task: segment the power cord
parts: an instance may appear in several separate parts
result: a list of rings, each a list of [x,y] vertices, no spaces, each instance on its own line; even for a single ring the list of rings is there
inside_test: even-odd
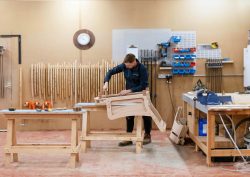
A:
[[[231,171],[247,172],[250,172],[250,168],[249,171],[246,166],[248,164],[249,164],[244,157],[241,152],[236,143],[233,139],[227,127],[226,126],[222,117],[220,113],[219,116],[225,129],[229,136],[229,137],[237,150],[238,151],[240,155],[243,160],[243,162],[239,163],[237,163],[233,166],[237,169],[235,170],[228,170]],[[225,116],[229,117],[228,115]],[[231,117],[230,120],[232,121]],[[231,125],[234,126],[234,124]],[[227,170],[229,169],[224,169]],[[233,130],[235,131],[235,129]],[[237,133],[233,133],[235,134]]]
[[[172,83],[167,81],[167,85],[168,91],[170,98],[171,103],[173,111],[174,111],[174,116],[176,113],[175,108],[173,102],[172,95],[170,91],[170,87],[169,84]]]
[[[232,128],[234,132],[233,131],[234,135],[233,133],[234,137],[234,140],[237,145],[236,129],[235,125],[232,119],[229,115],[226,114],[226,116],[231,122]],[[235,163],[235,156],[233,160]]]

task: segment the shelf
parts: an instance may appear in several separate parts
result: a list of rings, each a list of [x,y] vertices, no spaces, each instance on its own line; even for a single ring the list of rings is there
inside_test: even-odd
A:
[[[215,148],[233,148],[233,144],[231,142],[229,138],[227,138],[219,136],[215,136]],[[201,142],[205,144],[207,143],[207,136],[195,136],[195,138],[196,138]]]
[[[171,70],[173,68],[171,67],[161,67],[158,69],[163,70]]]
[[[231,60],[230,60],[228,61],[222,61],[223,64],[231,64],[235,62]]]
[[[230,139],[223,137],[219,136],[215,136],[215,142],[230,142]],[[196,138],[197,138],[202,142],[207,142],[207,136],[196,136]]]

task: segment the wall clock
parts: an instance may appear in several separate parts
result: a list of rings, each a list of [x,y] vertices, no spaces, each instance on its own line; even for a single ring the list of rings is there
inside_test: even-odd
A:
[[[93,33],[89,30],[85,29],[80,29],[82,30],[79,30],[74,34],[73,39],[74,44],[78,49],[85,50],[90,48],[94,45],[95,41],[95,37]]]

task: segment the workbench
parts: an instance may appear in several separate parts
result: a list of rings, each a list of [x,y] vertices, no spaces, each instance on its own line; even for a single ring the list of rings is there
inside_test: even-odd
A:
[[[4,162],[7,167],[11,162],[18,162],[18,153],[32,153],[41,152],[68,153],[70,154],[70,158],[69,167],[76,167],[77,162],[79,162],[80,142],[79,144],[78,140],[77,119],[81,120],[83,115],[87,112],[83,111],[76,112],[72,110],[57,110],[49,112],[47,111],[38,112],[35,110],[17,110],[13,111],[5,110],[1,110],[0,113],[1,117],[7,119],[7,140],[6,144],[4,148],[5,158]],[[31,143],[27,144],[18,144],[16,136],[16,120],[20,120],[22,119],[30,119],[35,120],[40,119],[44,120],[45,119],[56,119],[60,120],[65,119],[71,119],[71,144],[35,144]]]
[[[81,139],[81,148],[83,152],[86,152],[87,148],[91,148],[91,141],[107,140],[116,141],[135,141],[136,143],[136,153],[140,153],[142,149],[143,134],[142,129],[142,117],[140,116],[136,116],[136,122],[137,120],[136,129],[136,133],[118,133],[114,131],[91,131],[90,126],[90,112],[95,111],[105,111],[105,113],[107,113],[106,104],[92,103],[78,103],[74,106],[78,107],[82,107],[81,108],[87,111],[83,113],[82,122],[82,131],[80,139]]]
[[[187,122],[189,130],[189,137],[196,143],[195,148],[197,152],[200,148],[206,155],[206,162],[208,166],[211,166],[212,164],[211,158],[214,157],[239,156],[241,155],[237,150],[233,149],[233,146],[231,145],[232,148],[227,148],[227,145],[230,145],[231,143],[229,139],[224,137],[220,137],[215,135],[215,122],[216,116],[221,115],[225,115],[236,116],[240,115],[245,116],[250,116],[250,105],[246,104],[242,104],[220,105],[203,105],[199,102],[193,100],[196,95],[192,92],[184,93],[182,96],[184,104],[184,117],[187,117]],[[198,120],[201,113],[205,114],[207,119],[207,136],[198,136]],[[245,156],[250,156],[250,150],[246,149],[241,149],[241,153]],[[231,94],[225,94],[228,95],[237,96],[237,94],[233,93]],[[244,97],[244,95],[237,97],[239,98],[235,100],[241,100],[240,98]],[[218,149],[218,144],[222,145]],[[225,147],[222,147],[224,143]]]

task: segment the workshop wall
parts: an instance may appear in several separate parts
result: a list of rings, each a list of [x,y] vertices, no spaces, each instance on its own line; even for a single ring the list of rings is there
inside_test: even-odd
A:
[[[197,43],[209,43],[217,41],[222,49],[222,56],[232,58],[235,64],[230,64],[224,65],[223,74],[231,75],[223,78],[223,90],[226,92],[231,92],[243,90],[243,49],[247,44],[247,32],[250,28],[250,1],[244,0],[233,1],[229,0],[151,0],[86,0],[84,1],[0,1],[0,11],[2,15],[0,17],[0,34],[22,34],[22,52],[23,86],[22,99],[23,101],[31,99],[30,88],[30,65],[40,62],[53,64],[63,62],[72,62],[76,60],[80,63],[95,63],[102,60],[111,60],[112,54],[112,29],[137,28],[169,28],[173,30],[193,30],[197,32]],[[167,86],[164,80],[157,80],[158,87],[157,88],[157,108],[167,123],[168,128],[172,126],[173,116],[169,95],[167,90]],[[174,78],[169,87],[173,96],[175,106],[182,106],[181,94],[192,89],[199,77],[178,77]],[[84,51],[79,51],[73,44],[73,36],[76,31],[83,28],[92,30],[97,40],[91,49]],[[103,114],[98,113],[92,116],[93,127],[98,129],[113,128],[120,128],[124,127],[124,121],[120,120],[110,123]],[[70,125],[67,122],[63,123],[57,123],[57,126],[48,126],[56,123],[51,121],[49,123],[40,121],[40,124],[27,124],[26,129],[45,128],[64,128]],[[11,103],[6,103],[1,99],[0,108],[8,108],[12,103],[18,107],[19,82],[16,79],[13,83],[14,92],[16,100]],[[12,60],[17,61],[17,55],[15,39],[9,39],[11,44],[7,51],[12,52]],[[198,60],[197,74],[205,74],[204,60]],[[18,67],[16,62],[13,72],[18,73]],[[2,121],[0,128],[5,126]],[[64,103],[56,103],[60,106]],[[201,77],[203,81],[206,79]]]

